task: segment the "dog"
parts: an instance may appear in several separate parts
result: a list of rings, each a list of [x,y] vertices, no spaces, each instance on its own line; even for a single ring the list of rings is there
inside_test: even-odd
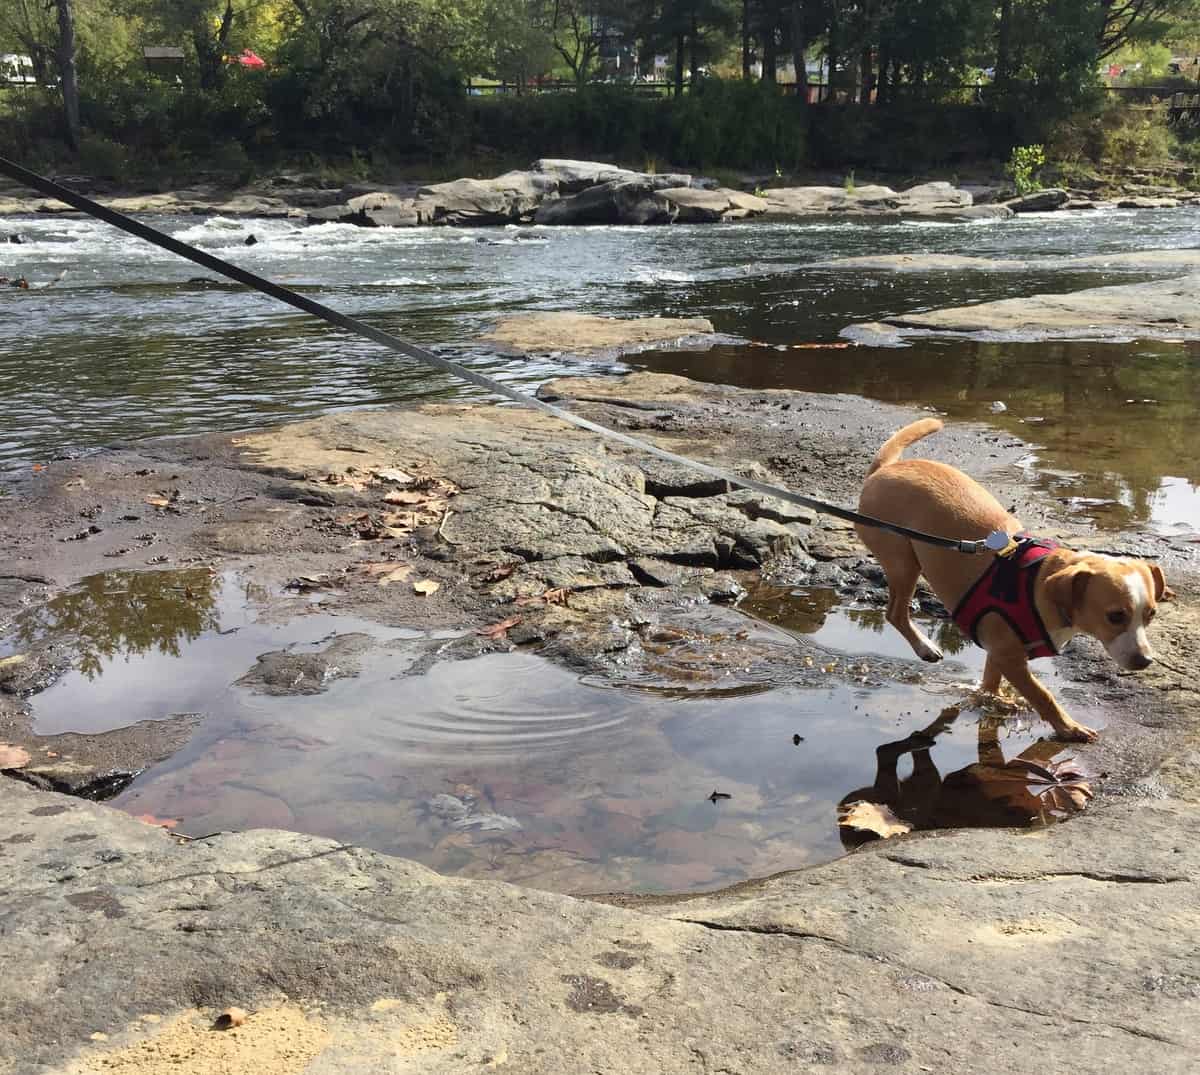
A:
[[[995,694],[1006,679],[1063,740],[1093,741],[1098,733],[1072,719],[1029,669],[1029,659],[1057,654],[1075,634],[1096,637],[1122,669],[1141,670],[1155,659],[1145,631],[1160,602],[1174,597],[1159,566],[1134,559],[1074,551],[1024,534],[1020,523],[974,480],[953,467],[930,460],[902,460],[904,449],[943,428],[941,420],[930,418],[910,423],[887,440],[871,465],[860,496],[859,512],[884,521],[958,540],[981,539],[998,530],[1010,536],[1010,547],[999,554],[978,556],[915,541],[879,528],[856,524],[858,536],[882,566],[889,588],[887,619],[924,661],[940,661],[942,651],[910,621],[910,605],[921,574],[967,634],[987,652],[980,689]]]

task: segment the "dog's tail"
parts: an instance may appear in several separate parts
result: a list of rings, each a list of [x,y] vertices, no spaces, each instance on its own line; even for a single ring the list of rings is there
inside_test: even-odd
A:
[[[916,421],[898,431],[889,438],[880,449],[868,472],[868,476],[876,471],[897,461],[908,446],[943,429],[943,422],[933,417]]]

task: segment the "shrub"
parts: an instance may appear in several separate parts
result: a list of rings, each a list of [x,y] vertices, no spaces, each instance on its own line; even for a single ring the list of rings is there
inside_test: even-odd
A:
[[[1042,189],[1042,185],[1038,177],[1038,172],[1046,161],[1043,145],[1014,146],[1004,171],[1012,179],[1018,194],[1023,195]]]
[[[127,178],[130,170],[128,153],[124,147],[101,134],[87,131],[80,139],[79,156],[79,166],[85,174],[95,177],[120,182]]]

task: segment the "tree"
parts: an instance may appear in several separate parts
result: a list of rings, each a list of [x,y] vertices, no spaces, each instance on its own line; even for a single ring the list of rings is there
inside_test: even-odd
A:
[[[76,64],[76,45],[74,13],[71,0],[57,0],[57,13],[59,37],[56,53],[60,76],[68,143],[73,151],[78,151],[80,142],[80,125],[79,94]]]

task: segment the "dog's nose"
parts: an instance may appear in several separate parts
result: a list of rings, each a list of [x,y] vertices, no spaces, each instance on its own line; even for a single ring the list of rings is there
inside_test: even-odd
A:
[[[1153,662],[1153,657],[1144,654],[1138,653],[1132,657],[1130,663],[1133,670],[1142,670],[1150,666]]]

